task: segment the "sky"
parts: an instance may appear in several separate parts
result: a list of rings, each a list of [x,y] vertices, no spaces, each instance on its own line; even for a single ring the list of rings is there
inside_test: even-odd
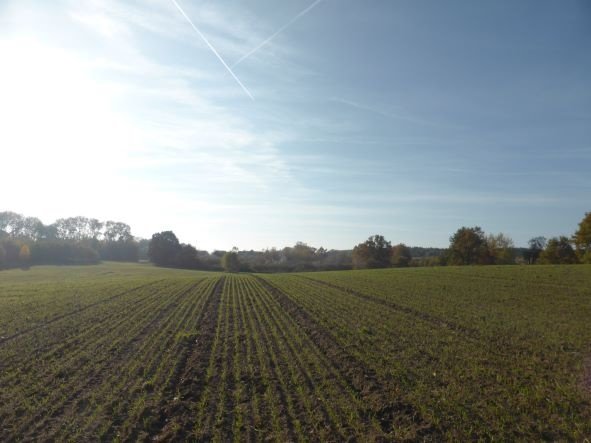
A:
[[[348,249],[375,233],[412,246],[447,247],[450,235],[462,226],[480,226],[488,233],[506,232],[521,247],[533,236],[571,235],[591,205],[591,2],[584,0],[502,0],[476,2],[468,0],[285,0],[136,0],[0,0],[0,208],[38,217],[45,223],[77,215],[127,222],[135,235],[148,238],[155,232],[172,229],[181,240],[206,250],[279,248],[301,241],[317,247]]]

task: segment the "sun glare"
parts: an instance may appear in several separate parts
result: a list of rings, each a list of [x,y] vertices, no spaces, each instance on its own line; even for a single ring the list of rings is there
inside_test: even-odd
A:
[[[44,183],[44,190],[71,190],[70,198],[83,191],[86,195],[102,191],[97,184],[99,174],[105,178],[114,171],[117,162],[113,161],[114,155],[121,159],[132,145],[131,129],[114,109],[114,97],[108,82],[95,77],[88,61],[64,50],[47,46],[34,39],[0,40],[0,52],[3,62],[3,68],[0,72],[0,119],[1,124],[0,141],[4,163],[12,166],[3,170],[3,176],[7,183],[19,182],[23,184],[14,190],[13,198],[20,200],[34,197],[38,192],[38,183]],[[34,177],[36,185],[27,186],[23,179],[23,170],[30,177]]]

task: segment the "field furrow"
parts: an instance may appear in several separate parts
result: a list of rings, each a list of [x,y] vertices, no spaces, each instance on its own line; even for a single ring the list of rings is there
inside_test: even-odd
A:
[[[189,333],[185,332],[185,343],[180,354],[176,356],[179,361],[170,377],[165,390],[167,400],[159,406],[159,427],[154,430],[154,439],[160,441],[168,441],[173,440],[180,441],[185,440],[195,434],[195,420],[199,403],[206,385],[206,374],[214,347],[217,342],[217,331],[221,300],[225,281],[225,277],[219,277],[212,288],[202,309],[199,314],[194,330]]]
[[[433,325],[453,330],[470,337],[480,338],[477,330],[463,326],[459,324],[447,321],[445,319],[434,316],[422,311],[405,306],[386,299],[366,294],[359,291],[332,283],[300,275],[299,277],[307,280],[316,284],[327,286],[334,289],[354,295],[364,300],[379,304],[387,308],[395,310],[415,317],[421,320],[432,323]]]
[[[281,274],[220,274],[155,268],[151,266],[110,264],[80,269],[72,276],[62,268],[0,273],[0,371],[0,441],[205,441],[226,442],[299,441],[584,441],[591,438],[591,395],[589,388],[591,345],[591,274],[585,266],[558,267],[451,268]]]
[[[105,327],[105,323],[108,323],[108,328],[113,329],[128,321],[131,314],[137,314],[137,309],[146,309],[151,302],[157,303],[161,302],[162,292],[169,286],[164,282],[159,285],[149,285],[139,294],[135,294],[128,299],[120,300],[114,305],[104,305],[99,309],[80,314],[77,318],[69,323],[48,325],[44,332],[36,331],[30,334],[21,336],[12,343],[7,344],[3,350],[4,359],[0,366],[4,365],[21,369],[20,365],[32,364],[29,356],[34,355],[36,359],[49,359],[56,354],[60,359],[64,351],[83,344],[89,346],[105,337],[100,333]]]
[[[330,331],[323,326],[285,293],[281,290],[264,279],[260,279],[261,284],[273,295],[282,307],[298,324],[331,361],[335,367],[339,368],[351,389],[359,399],[364,408],[361,413],[368,420],[370,428],[366,429],[366,433],[378,425],[383,432],[397,438],[413,438],[409,433],[414,434],[414,438],[425,437],[429,435],[436,436],[438,431],[433,425],[424,420],[418,410],[398,395],[399,387],[391,380],[378,376],[374,370],[356,356],[347,352],[345,346],[338,342]]]
[[[84,306],[62,314],[56,315],[48,319],[44,319],[36,324],[8,335],[2,336],[0,338],[0,346],[17,338],[46,327],[54,323],[72,316],[78,315],[83,312],[96,306],[104,303],[108,303],[116,299],[142,289],[148,286],[152,285],[157,282],[149,282],[151,283],[144,284],[128,289],[106,298],[92,303],[86,304]]]
[[[87,415],[95,416],[102,413],[103,405],[97,408],[91,406],[101,403],[112,396],[112,392],[130,392],[122,388],[124,383],[131,374],[134,380],[138,380],[131,368],[137,365],[140,357],[150,350],[151,335],[155,333],[179,300],[192,288],[183,284],[164,298],[161,293],[157,305],[148,307],[138,313],[142,320],[122,323],[121,328],[102,333],[103,339],[91,352],[87,347],[77,350],[73,349],[74,355],[88,355],[92,353],[105,356],[101,363],[93,365],[87,365],[74,358],[69,366],[62,366],[61,373],[70,375],[63,377],[59,388],[54,388],[48,400],[50,407],[43,412],[49,412],[55,427],[61,432],[68,427],[56,418],[71,415],[64,414],[66,408],[75,406],[78,424]],[[46,422],[38,417],[34,420],[35,426],[25,426],[33,435],[39,429],[44,429]],[[86,384],[77,391],[72,391],[70,387],[78,385],[81,378]],[[114,407],[112,415],[117,420],[117,412]]]
[[[115,349],[126,340],[126,335],[140,329],[143,324],[142,320],[145,316],[156,315],[164,299],[156,294],[143,306],[135,311],[134,315],[127,315],[121,318],[119,323],[113,323],[114,329],[97,331],[88,341],[78,341],[70,346],[59,346],[43,355],[25,362],[21,365],[17,364],[11,367],[9,371],[4,371],[0,377],[4,389],[0,391],[4,401],[0,416],[4,413],[11,414],[14,406],[18,404],[18,408],[29,408],[40,411],[31,416],[33,423],[41,418],[38,413],[50,414],[68,400],[63,393],[68,393],[75,397],[77,393],[87,392],[87,388],[95,383],[100,374],[109,374],[111,367],[110,353],[106,352],[107,349]],[[125,328],[131,325],[126,334],[111,335],[111,331],[116,331],[120,328]],[[31,381],[24,387],[20,381],[25,378]],[[33,399],[34,394],[34,403],[22,399]],[[75,385],[78,389],[73,390],[69,387]],[[44,408],[45,403],[50,407]],[[27,428],[26,421],[23,428]]]

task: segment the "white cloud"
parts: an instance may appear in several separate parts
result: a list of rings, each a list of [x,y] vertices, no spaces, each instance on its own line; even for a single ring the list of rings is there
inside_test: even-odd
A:
[[[45,35],[11,36],[0,33],[0,53],[5,67],[0,72],[0,118],[4,129],[0,133],[3,163],[8,166],[0,177],[0,187],[13,190],[2,195],[1,206],[52,221],[58,217],[80,214],[102,218],[116,218],[130,223],[139,235],[148,235],[155,230],[178,223],[185,236],[212,225],[221,210],[215,203],[225,202],[229,207],[254,195],[263,195],[279,184],[297,191],[298,185],[281,157],[278,146],[286,135],[253,129],[246,119],[227,106],[212,103],[205,85],[219,88],[228,79],[207,71],[164,63],[140,49],[138,33],[145,29],[164,33],[178,25],[173,11],[159,18],[160,6],[151,3],[152,10],[134,5],[99,1],[73,4],[71,18],[106,41],[93,53],[60,46]],[[185,38],[182,33],[171,32],[179,38]]]
[[[129,37],[134,32],[149,32],[168,39],[173,39],[205,48],[204,44],[194,37],[193,32],[170,0],[145,0],[140,2],[112,0],[92,0],[81,3],[71,0],[70,5],[72,18],[104,35],[124,34]],[[196,25],[204,30],[206,35],[222,53],[232,59],[237,58],[249,51],[266,36],[267,29],[246,9],[234,4],[231,8],[221,3],[178,1],[181,6]],[[273,52],[288,53],[289,49],[277,44],[272,44]]]
[[[114,38],[123,35],[130,35],[129,29],[120,22],[115,20],[114,20],[105,13],[101,11],[71,12],[70,15],[74,20],[94,30],[103,36],[109,38]]]

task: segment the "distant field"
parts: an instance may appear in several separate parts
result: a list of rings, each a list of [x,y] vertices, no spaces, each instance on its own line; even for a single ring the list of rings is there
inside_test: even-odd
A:
[[[476,439],[509,441],[578,440],[591,437],[591,266],[536,266],[437,268],[264,275],[236,275],[160,269],[146,265],[108,264],[85,267],[47,267],[0,272],[0,441],[29,440],[146,440],[285,441],[402,440],[463,441]]]

